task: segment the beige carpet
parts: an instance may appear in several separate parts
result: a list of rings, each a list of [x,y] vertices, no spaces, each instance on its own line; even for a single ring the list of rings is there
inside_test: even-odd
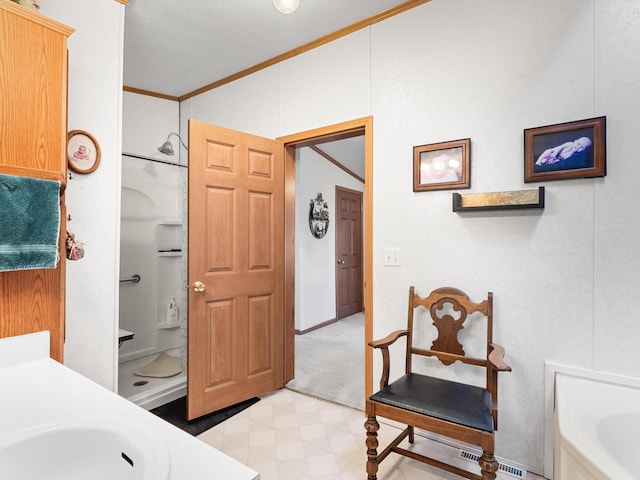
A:
[[[287,384],[287,388],[349,407],[364,410],[364,313],[358,313],[327,326],[295,337],[295,379]]]

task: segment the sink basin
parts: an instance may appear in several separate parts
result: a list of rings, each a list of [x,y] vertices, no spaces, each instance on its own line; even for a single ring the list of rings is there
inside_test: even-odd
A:
[[[114,417],[76,417],[0,434],[0,476],[7,479],[24,480],[73,480],[77,479],[108,480],[168,480],[170,473],[169,452],[165,444],[146,427]]]

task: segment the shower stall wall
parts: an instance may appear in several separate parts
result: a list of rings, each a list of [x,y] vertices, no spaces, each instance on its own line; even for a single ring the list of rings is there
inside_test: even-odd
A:
[[[186,268],[186,168],[123,154],[122,171],[120,289],[119,328],[133,333],[133,339],[122,342],[119,348],[119,394],[148,410],[186,394],[186,345],[187,311]],[[182,371],[176,374],[154,371],[151,376],[142,376],[134,373],[164,354],[182,366]],[[177,308],[177,318],[174,310],[168,308],[172,302]]]

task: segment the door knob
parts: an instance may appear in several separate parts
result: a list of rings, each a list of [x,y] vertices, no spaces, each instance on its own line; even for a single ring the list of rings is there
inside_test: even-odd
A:
[[[338,264],[343,264],[345,263],[344,260],[340,259],[338,260],[337,261]]]
[[[195,281],[193,285],[193,288],[195,292],[202,292],[206,290],[206,286],[203,282],[199,281]]]

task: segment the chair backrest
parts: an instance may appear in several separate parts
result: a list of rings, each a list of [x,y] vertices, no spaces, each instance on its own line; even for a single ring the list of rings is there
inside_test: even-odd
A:
[[[479,303],[472,302],[464,292],[458,289],[449,287],[439,288],[433,291],[426,297],[421,297],[415,293],[415,288],[411,286],[409,292],[408,315],[408,330],[406,364],[406,372],[410,374],[412,367],[412,355],[419,355],[430,357],[436,357],[443,365],[449,365],[457,361],[482,367],[487,368],[487,388],[491,383],[489,377],[489,363],[488,356],[491,351],[492,335],[492,293],[489,292],[486,299]],[[464,327],[466,322],[475,321],[479,318],[486,319],[486,341],[482,347],[484,351],[482,358],[478,356],[474,357],[467,355],[459,337],[459,333]],[[429,347],[425,345],[414,345],[414,314],[418,308],[424,308],[428,313],[437,332],[437,336]],[[480,315],[471,315],[478,311]]]

